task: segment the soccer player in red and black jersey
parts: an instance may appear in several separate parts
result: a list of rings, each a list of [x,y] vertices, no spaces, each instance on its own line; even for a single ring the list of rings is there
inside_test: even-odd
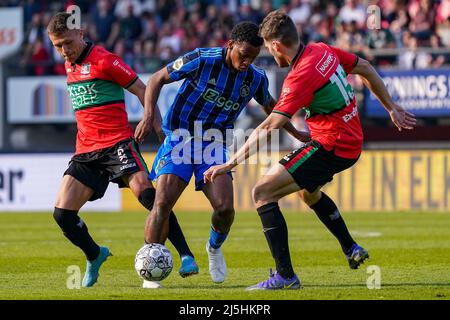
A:
[[[264,40],[265,46],[280,67],[291,67],[285,80],[279,100],[271,114],[252,134],[244,146],[225,164],[210,168],[205,174],[205,180],[214,181],[215,177],[229,171],[249,155],[258,141],[265,141],[272,130],[283,127],[296,112],[303,107],[306,111],[306,120],[311,133],[311,141],[304,146],[283,157],[255,186],[252,193],[268,244],[276,263],[276,272],[271,274],[269,279],[248,288],[250,290],[297,289],[301,287],[300,281],[294,272],[291,262],[288,243],[288,233],[286,223],[278,205],[279,200],[290,193],[298,192],[303,201],[315,211],[319,218],[339,241],[351,269],[355,269],[368,258],[368,252],[357,244],[352,238],[336,205],[321,189],[323,185],[331,181],[334,174],[349,168],[356,163],[360,155],[363,141],[363,136],[353,90],[347,81],[347,74],[358,74],[387,110],[393,123],[399,129],[413,129],[416,122],[414,115],[406,111],[392,100],[381,78],[372,66],[365,60],[337,48],[321,43],[312,43],[305,45],[299,41],[295,23],[282,11],[274,11],[267,15],[260,26],[260,33]]]
[[[99,46],[84,41],[82,30],[69,28],[68,21],[70,14],[62,12],[55,15],[51,20],[47,28],[49,37],[57,51],[64,57],[68,89],[74,110],[78,129],[75,152],[64,175],[55,204],[54,217],[66,237],[83,251],[87,258],[87,268],[82,284],[85,288],[96,284],[100,267],[110,254],[109,248],[98,245],[89,234],[86,225],[77,213],[86,202],[102,198],[110,181],[116,183],[121,187],[128,187],[146,209],[151,210],[154,202],[155,190],[148,178],[148,172],[146,164],[142,157],[132,129],[129,124],[124,101],[124,89],[135,94],[144,105],[145,86],[133,70],[116,55]],[[188,265],[182,264],[181,275],[186,276],[198,273],[198,268],[175,216],[172,211],[170,216],[168,237],[182,257],[190,257]],[[153,126],[160,140],[165,140],[161,127],[161,116],[157,113]]]

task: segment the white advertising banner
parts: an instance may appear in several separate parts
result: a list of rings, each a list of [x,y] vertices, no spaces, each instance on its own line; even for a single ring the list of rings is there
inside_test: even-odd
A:
[[[0,154],[0,212],[13,211],[53,211],[54,207],[54,203],[60,186],[63,174],[72,155],[70,154]],[[116,184],[110,184],[104,197],[93,202],[89,202],[83,207],[83,211],[121,211],[121,194]]]
[[[75,122],[75,117],[71,102],[67,92],[66,77],[62,76],[47,76],[43,77],[12,77],[7,80],[7,97],[8,123],[62,123]],[[140,121],[143,114],[143,107],[137,97],[125,90],[125,100],[129,121]],[[182,82],[175,82],[163,87],[158,101],[158,105],[163,115],[165,113],[174,99],[176,93]],[[145,84],[150,75],[146,74],[139,76]]]
[[[20,6],[15,8],[0,8],[0,60],[18,50],[23,40],[23,10]]]
[[[75,121],[74,113],[67,91],[65,77],[50,76],[44,77],[16,77],[7,79],[7,118],[9,123],[44,123],[59,122],[63,123]]]
[[[75,122],[74,112],[69,98],[67,92],[66,81],[66,77],[62,76],[48,76],[44,77],[12,77],[8,79],[7,84],[7,119],[9,123],[62,123]],[[158,105],[163,117],[172,103],[179,88],[183,82],[179,81],[163,86],[158,101]],[[143,107],[137,97],[125,90],[125,100],[129,121],[136,122],[140,121],[143,115]],[[269,83],[269,90],[274,97],[275,95],[275,72],[267,72]],[[150,74],[142,74],[139,78],[146,84]]]

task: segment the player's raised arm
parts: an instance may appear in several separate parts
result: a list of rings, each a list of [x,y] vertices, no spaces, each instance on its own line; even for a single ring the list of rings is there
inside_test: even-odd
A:
[[[408,112],[402,107],[394,102],[391,97],[383,81],[378,73],[372,65],[367,61],[361,58],[359,58],[357,63],[350,73],[359,75],[364,83],[377,98],[387,111],[388,111],[392,121],[400,132],[403,129],[413,129],[416,123],[416,120],[414,114]]]
[[[128,91],[133,94],[138,98],[142,105],[144,105],[144,101],[145,91],[146,87],[144,83],[138,78],[131,86],[127,88]]]
[[[276,106],[276,102],[269,92],[268,88],[269,86],[269,82],[267,77],[264,71],[263,72],[264,76],[263,76],[257,89],[255,93],[254,98],[262,107],[265,113],[269,116],[272,112],[275,106]],[[301,141],[306,142],[310,140],[310,134],[307,132],[299,132],[290,121],[285,124],[283,128],[296,139]]]
[[[137,141],[142,142],[145,137],[150,131],[152,126],[155,122],[155,116],[157,119],[159,110],[157,107],[157,102],[162,87],[166,84],[183,79],[187,77],[191,77],[197,73],[199,65],[200,57],[198,50],[193,50],[195,51],[189,52],[168,64],[168,65],[152,75],[148,81],[145,92],[144,103],[144,114],[143,118],[136,128],[135,135]]]
[[[303,142],[307,142],[311,140],[310,134],[309,132],[297,130],[293,124],[290,121],[285,124],[283,128],[292,136],[296,139],[297,139]],[[269,116],[272,112],[276,104],[275,100],[270,95],[270,99],[268,103],[262,106],[265,113]]]
[[[127,90],[138,98],[142,105],[143,107],[145,104],[145,93],[146,87],[144,83],[139,79],[137,79]],[[152,128],[158,136],[158,140],[161,142],[164,140],[165,136],[163,131],[162,130],[161,125],[162,121],[160,112],[158,107],[156,107],[154,111],[153,122]],[[136,128],[135,137],[137,134],[137,130]],[[142,139],[141,141],[138,142],[142,142]]]
[[[138,124],[135,131],[135,138],[137,142],[142,143],[145,137],[149,134],[151,130],[154,125],[155,120],[161,122],[160,119],[161,117],[157,106],[157,102],[161,89],[164,84],[171,82],[169,75],[166,68],[162,68],[161,70],[152,75],[148,81],[144,96],[143,102],[144,108],[144,114],[142,120]],[[160,133],[162,132],[157,133],[161,140]]]
[[[289,121],[289,117],[281,114],[272,112],[252,133],[242,147],[224,164],[211,167],[204,174],[204,182],[210,181],[214,183],[214,179],[218,176],[228,172],[239,164],[247,159],[258,150],[257,146],[264,145],[273,130],[284,127]]]

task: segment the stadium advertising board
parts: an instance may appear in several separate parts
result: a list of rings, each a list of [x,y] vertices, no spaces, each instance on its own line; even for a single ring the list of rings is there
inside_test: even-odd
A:
[[[13,211],[53,211],[56,197],[62,178],[72,154],[0,154],[0,212]],[[105,195],[100,201],[88,202],[83,208],[83,210],[90,211],[121,211],[121,198],[119,189],[115,184],[111,184],[108,189]]]
[[[396,102],[417,116],[422,117],[450,116],[450,69],[441,69],[417,70],[398,71],[380,70],[379,71],[390,94]],[[374,95],[365,89],[366,96],[365,105],[365,111],[367,116],[372,117],[388,117],[388,114],[380,104]]]
[[[450,211],[450,150],[388,151],[378,151],[366,150],[354,167],[335,176],[333,182],[327,185],[324,190],[336,203],[342,211]],[[237,167],[234,176],[235,207],[239,211],[255,210],[251,198],[251,190],[266,168],[259,165],[242,165]],[[211,211],[210,205],[201,192],[194,192],[193,178],[175,207],[179,210],[200,210]],[[283,199],[280,203],[282,208],[303,211],[310,211],[308,207],[301,202],[297,195],[293,194]],[[125,210],[141,210],[140,205],[128,190],[124,190],[122,203]],[[144,154],[147,164],[151,165],[155,154]],[[286,154],[282,153],[280,158]]]
[[[74,112],[67,92],[66,77],[60,76],[46,76],[42,77],[12,77],[7,80],[7,118],[9,123],[17,124],[22,123],[66,123],[75,122]],[[163,86],[157,102],[162,114],[164,116],[173,101],[182,81],[179,81]],[[141,120],[143,115],[143,107],[137,97],[125,90],[125,99],[129,121],[137,122]],[[266,72],[270,83],[275,84],[275,73],[271,72]],[[150,74],[142,74],[139,78],[146,84]],[[269,90],[274,96],[275,90],[275,86],[269,86]]]
[[[47,76],[43,77],[12,77],[8,79],[7,86],[7,99],[8,123],[66,123],[75,122],[75,117],[70,98],[67,92],[66,77],[60,76]],[[138,99],[132,94],[125,90],[125,100],[130,121],[140,121],[143,114],[143,108]],[[161,93],[158,104],[163,113],[170,105],[181,83],[177,82],[163,87]],[[150,75],[142,75],[141,80],[146,82]]]
[[[23,9],[18,7],[16,8],[0,8],[0,60],[13,53],[19,48],[23,40]]]

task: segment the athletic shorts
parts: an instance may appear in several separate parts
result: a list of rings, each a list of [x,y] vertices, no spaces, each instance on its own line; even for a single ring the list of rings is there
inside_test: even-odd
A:
[[[89,201],[93,201],[103,197],[110,181],[118,184],[120,188],[127,187],[123,182],[122,177],[141,171],[148,173],[148,169],[137,144],[134,139],[126,139],[110,147],[86,153],[74,155],[69,163],[69,167],[64,173],[64,175],[68,174],[95,191]]]
[[[188,184],[193,174],[195,177],[195,190],[198,191],[202,190],[204,185],[204,178],[202,174],[212,166],[225,163],[229,158],[228,148],[221,142],[198,140],[186,138],[184,140],[172,135],[168,135],[159,149],[153,164],[151,172],[149,176],[150,180],[157,180],[158,177],[164,174],[172,174],[178,176]],[[232,177],[231,172],[227,173]]]
[[[305,189],[312,194],[318,187],[332,181],[334,174],[338,173],[353,166],[357,161],[359,157],[355,159],[342,158],[335,155],[333,150],[328,151],[323,148],[319,142],[314,140],[309,142],[300,148],[293,151],[281,159],[279,162],[291,175],[301,189]]]

